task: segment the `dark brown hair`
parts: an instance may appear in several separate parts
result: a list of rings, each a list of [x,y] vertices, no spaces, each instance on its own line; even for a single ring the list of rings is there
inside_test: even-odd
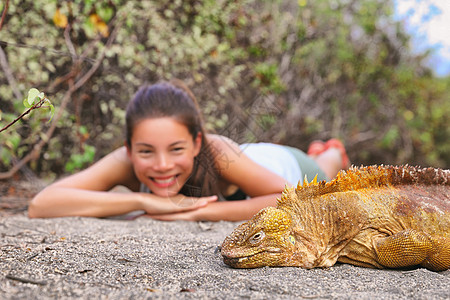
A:
[[[156,118],[169,117],[173,118],[178,122],[185,125],[192,136],[194,141],[200,131],[202,135],[202,141],[200,153],[194,159],[194,165],[191,175],[180,191],[183,195],[197,197],[219,194],[218,177],[218,173],[215,167],[214,158],[211,148],[207,140],[204,124],[200,110],[196,100],[193,94],[184,83],[178,80],[173,80],[170,82],[163,82],[152,85],[145,85],[140,88],[129,103],[126,110],[126,142],[131,148],[131,138],[136,124],[145,119],[152,118]]]

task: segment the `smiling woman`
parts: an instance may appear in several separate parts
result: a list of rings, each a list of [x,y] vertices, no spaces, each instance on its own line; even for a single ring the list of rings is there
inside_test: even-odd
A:
[[[274,206],[286,183],[294,184],[306,174],[311,177],[318,176],[319,180],[334,177],[342,167],[347,167],[348,162],[343,145],[335,139],[325,143],[316,141],[309,156],[297,149],[273,144],[245,144],[245,150],[226,137],[208,134],[204,130],[202,117],[194,95],[179,80],[171,83],[164,82],[140,88],[128,105],[126,113],[126,137],[125,146],[116,150],[82,172],[70,176],[52,184],[35,196],[29,207],[29,217],[88,216],[102,217],[124,214],[141,209],[147,215],[159,220],[243,220],[249,218],[263,207]],[[127,186],[133,193],[109,192],[117,185]],[[239,201],[215,201],[219,198]]]
[[[136,174],[141,183],[155,194],[166,197],[173,196],[179,193],[190,196],[198,197],[205,194],[212,195],[219,192],[215,183],[217,179],[215,175],[213,158],[210,147],[206,147],[207,141],[200,112],[195,98],[190,91],[180,81],[173,81],[179,87],[165,83],[148,86],[141,88],[127,107],[126,116],[126,146]],[[162,185],[166,185],[171,183],[166,192],[161,191]]]
[[[194,139],[193,139],[186,127],[176,121],[172,118],[157,118],[143,120],[136,125],[128,150],[130,159],[133,165],[136,176],[142,184],[146,185],[155,195],[166,197],[175,196],[183,186],[192,172],[193,166],[192,160],[199,154],[200,150],[202,137],[200,131]],[[164,131],[163,135],[159,134]]]
[[[186,127],[171,118],[157,118],[155,119],[148,119],[138,123],[131,139],[131,144],[127,147],[131,161],[133,165],[136,176],[142,184],[146,185],[154,194],[159,196],[168,197],[176,195],[187,181],[193,169],[193,159],[200,153],[201,141],[202,137],[200,131],[193,140]]]

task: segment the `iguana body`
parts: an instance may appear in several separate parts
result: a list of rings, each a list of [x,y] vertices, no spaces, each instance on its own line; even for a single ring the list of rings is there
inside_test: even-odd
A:
[[[441,271],[450,268],[450,171],[432,168],[422,169],[407,166],[395,167],[391,166],[381,167],[372,166],[363,168],[352,168],[347,171],[341,171],[336,178],[330,182],[307,182],[294,188],[286,188],[277,204],[277,208],[271,207],[264,208],[250,220],[237,228],[223,242],[221,252],[225,263],[233,267],[244,268],[267,266],[295,266],[307,268],[322,267],[329,267],[338,262],[348,263],[360,266],[378,268],[395,268],[419,265],[435,271]]]

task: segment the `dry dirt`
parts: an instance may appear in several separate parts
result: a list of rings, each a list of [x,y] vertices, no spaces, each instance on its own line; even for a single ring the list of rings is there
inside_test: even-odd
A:
[[[0,199],[0,299],[199,299],[416,299],[450,299],[450,270],[438,273],[421,268],[409,270],[376,270],[344,265],[337,265],[329,269],[273,268],[245,269],[232,269],[224,265],[216,248],[222,241],[239,223],[229,222],[161,222],[146,218],[130,220],[83,218],[29,219],[26,214],[26,193],[12,201],[10,193]]]

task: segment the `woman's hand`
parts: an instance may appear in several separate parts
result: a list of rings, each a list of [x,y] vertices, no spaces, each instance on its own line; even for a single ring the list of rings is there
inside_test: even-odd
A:
[[[171,213],[166,213],[154,214],[150,213],[145,216],[155,219],[165,221],[183,220],[186,221],[218,221],[222,220],[227,221],[240,221],[249,219],[261,209],[268,206],[276,206],[276,199],[281,197],[281,194],[272,194],[244,200],[234,201],[209,202],[208,205],[187,211],[182,211]]]
[[[178,220],[189,221],[202,221],[205,219],[202,217],[202,211],[206,209],[205,207],[201,207],[199,208],[194,210],[188,211],[184,211],[176,213],[158,214],[154,215],[148,214],[143,216],[149,217],[156,220],[165,221],[174,221]]]
[[[168,197],[160,197],[155,195],[149,194],[141,194],[142,196],[141,202],[143,210],[149,215],[156,215],[171,214],[196,210],[203,207],[207,206],[211,202],[217,201],[218,198],[215,195],[206,197],[189,197],[179,194],[175,196],[167,198]]]

